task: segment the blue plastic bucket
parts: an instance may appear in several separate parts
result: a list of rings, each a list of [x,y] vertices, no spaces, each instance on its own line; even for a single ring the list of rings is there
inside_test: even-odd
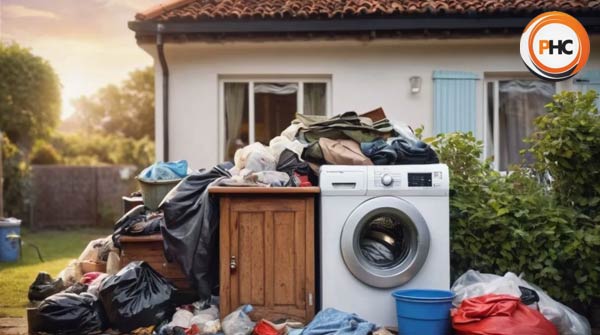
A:
[[[412,289],[408,290],[400,290],[393,292],[392,296],[396,299],[396,304],[399,335],[447,335],[451,333],[450,314],[450,310],[452,307],[452,301],[455,295],[452,291],[439,290]]]
[[[0,262],[13,262],[18,261],[20,254],[20,230],[21,220],[13,218],[8,218],[4,219],[0,218]]]

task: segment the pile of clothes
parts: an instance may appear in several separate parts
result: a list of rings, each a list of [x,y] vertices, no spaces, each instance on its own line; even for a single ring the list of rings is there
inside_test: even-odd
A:
[[[434,164],[439,162],[437,155],[428,144],[418,139],[410,127],[402,124],[391,124],[382,109],[377,109],[359,116],[356,112],[348,112],[329,118],[325,116],[297,114],[291,125],[278,136],[272,139],[267,146],[257,142],[236,151],[234,159],[234,168],[228,171],[232,176],[219,181],[219,185],[230,186],[305,186],[318,184],[317,176],[320,165],[326,164],[343,165],[386,165],[409,164]]]
[[[160,233],[160,226],[164,221],[164,217],[162,211],[153,211],[142,205],[138,205],[124,215],[114,224],[112,237],[112,241],[115,247],[120,248],[120,237],[123,235],[130,236],[151,235]]]
[[[436,154],[430,146],[416,137],[409,126],[401,124],[392,124],[386,117],[382,109],[378,109],[359,116],[354,112],[347,112],[331,118],[320,116],[298,114],[290,127],[283,132],[285,134],[294,135],[297,140],[306,146],[301,158],[311,163],[311,167],[316,171],[318,166],[324,164],[349,165],[388,165],[411,164],[433,164],[439,162]]]
[[[392,335],[386,328],[377,328],[374,324],[362,319],[355,314],[347,313],[331,308],[326,309],[318,313],[312,321],[307,325],[295,321],[282,319],[274,322],[262,319],[255,323],[251,319],[249,315],[253,310],[252,305],[243,305],[219,321],[219,310],[217,305],[212,305],[207,308],[200,307],[200,302],[189,305],[185,305],[178,307],[170,322],[165,321],[154,329],[156,335],[211,335],[215,334],[236,335],[321,335],[329,334],[342,335],[365,335],[369,334],[380,335]]]

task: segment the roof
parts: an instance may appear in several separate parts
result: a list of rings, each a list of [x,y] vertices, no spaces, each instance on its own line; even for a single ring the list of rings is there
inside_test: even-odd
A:
[[[323,19],[369,17],[401,17],[454,15],[469,16],[503,16],[516,15],[525,16],[544,11],[559,10],[575,14],[600,14],[600,0],[213,0],[172,0],[164,2],[137,14],[135,18],[139,21],[153,20],[162,22],[231,19],[311,19],[318,18]]]
[[[151,42],[159,36],[171,41],[182,42],[197,40],[222,42],[227,40],[308,39],[340,39],[344,38],[359,39],[390,38],[456,38],[471,37],[478,38],[484,35],[518,35],[535,15],[545,11],[558,10],[572,14],[581,22],[590,34],[600,33],[600,0],[169,0],[136,14],[135,20],[129,22],[129,28],[135,32],[138,42]]]

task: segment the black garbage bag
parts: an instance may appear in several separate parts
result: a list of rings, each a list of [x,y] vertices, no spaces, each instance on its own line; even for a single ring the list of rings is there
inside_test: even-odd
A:
[[[219,224],[218,201],[208,195],[207,189],[210,184],[221,177],[232,177],[224,166],[219,165],[208,171],[189,175],[182,180],[165,198],[160,206],[164,214],[164,223],[160,225],[164,241],[165,255],[168,260],[179,263],[183,272],[192,283],[202,301],[210,299],[211,293],[218,285],[219,262],[218,239],[218,228]]]
[[[31,301],[41,301],[48,297],[64,290],[65,286],[61,278],[54,280],[52,278],[48,273],[44,272],[39,272],[36,278],[29,288],[28,295],[28,299]]]
[[[69,287],[62,292],[67,293],[71,293],[80,294],[88,291],[88,285],[84,284],[78,282]]]
[[[174,312],[175,306],[170,301],[175,289],[169,282],[146,263],[138,261],[130,263],[114,275],[106,278],[101,285],[99,296],[111,326],[122,332],[127,333],[137,328],[155,325],[166,319],[170,319]]]
[[[79,295],[72,293],[58,293],[42,301],[38,308],[38,313],[35,322],[37,325],[37,331],[55,334],[87,334],[104,330],[108,327],[101,303],[96,300],[94,296],[88,293],[83,293]]]
[[[160,232],[160,225],[163,220],[163,215],[159,212],[153,212],[149,210],[143,205],[138,205],[122,216],[114,225],[113,230],[112,240],[115,247],[120,248],[120,236],[125,235],[133,236],[140,235],[152,235]]]

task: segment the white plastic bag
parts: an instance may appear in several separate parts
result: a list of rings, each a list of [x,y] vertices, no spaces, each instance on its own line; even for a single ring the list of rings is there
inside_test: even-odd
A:
[[[507,272],[503,277],[492,274],[483,274],[474,270],[469,270],[458,278],[454,283],[451,289],[456,294],[453,304],[457,307],[465,299],[476,297],[488,294],[506,294],[518,297],[522,296],[518,286],[525,287],[536,291],[539,296],[540,300],[538,304],[540,311],[546,318],[554,324],[561,335],[591,335],[591,328],[587,319],[566,306],[554,300],[549,296],[540,288],[527,282],[511,272]]]
[[[191,320],[191,325],[195,324],[199,327],[200,331],[200,335],[204,335],[215,334],[221,330],[221,326],[219,318],[219,310],[216,305],[212,305],[208,308],[200,311],[195,311],[194,315]]]
[[[191,320],[191,324],[196,324],[200,326],[202,329],[202,325],[210,321],[218,320],[219,316],[219,310],[217,306],[213,305],[212,304],[209,308],[195,312],[193,317]]]
[[[63,283],[68,287],[80,281],[83,275],[81,268],[80,262],[77,260],[72,260],[67,266],[67,267],[60,272],[57,277],[62,279]]]
[[[192,319],[194,315],[193,313],[185,309],[181,308],[177,308],[177,309],[173,316],[171,322],[167,325],[173,327],[188,328],[190,327],[192,323]]]
[[[243,305],[228,315],[223,319],[222,326],[223,331],[227,335],[247,335],[251,334],[254,328],[255,324],[251,320],[248,315],[253,309],[252,305]]]
[[[242,176],[243,176],[251,172],[268,171],[276,170],[276,162],[275,158],[269,149],[259,142],[256,142],[241,149],[239,149],[235,152],[234,159],[235,166]]]

